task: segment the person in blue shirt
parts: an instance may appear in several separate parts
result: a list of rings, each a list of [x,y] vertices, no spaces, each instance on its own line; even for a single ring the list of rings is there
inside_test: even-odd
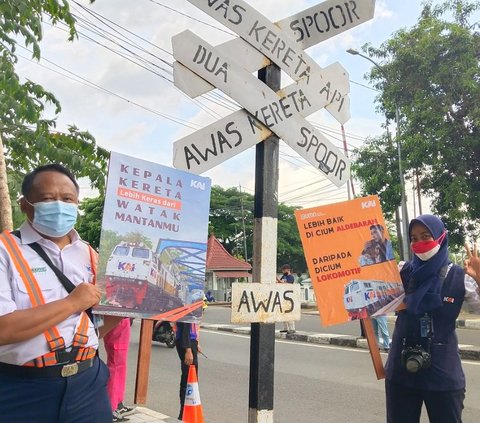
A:
[[[375,224],[370,226],[370,232],[372,239],[376,243],[379,248],[380,252],[377,262],[382,262],[394,259],[393,247],[391,241],[385,237],[385,230],[383,226],[379,224]]]
[[[277,283],[289,283],[293,284],[295,280],[294,276],[292,274],[292,269],[290,265],[288,264],[284,264],[281,268],[282,274],[281,278],[277,277]],[[286,321],[288,322],[283,322],[283,330],[280,330],[280,332],[291,334],[295,333],[296,332],[295,327],[295,322],[293,321]]]
[[[385,383],[387,412],[387,423],[419,423],[422,405],[425,404],[430,423],[461,423],[461,418],[465,393],[465,378],[462,368],[455,328],[456,321],[465,299],[472,312],[480,313],[480,304],[477,275],[466,262],[467,277],[462,268],[450,262],[448,255],[448,233],[441,219],[432,215],[420,215],[409,223],[409,238],[414,256],[412,260],[405,263],[400,273],[405,291],[405,308],[398,313],[392,340],[391,348],[385,367],[386,379]]]
[[[361,267],[375,264],[380,262],[380,248],[374,240],[369,240],[366,244],[359,258],[359,263]]]
[[[197,323],[180,322],[176,322],[176,348],[181,364],[181,374],[179,395],[180,399],[180,408],[178,420],[182,420],[183,411],[185,400],[188,375],[190,365],[195,365],[197,375],[198,377],[198,354],[199,350],[198,341],[198,331],[199,327]]]

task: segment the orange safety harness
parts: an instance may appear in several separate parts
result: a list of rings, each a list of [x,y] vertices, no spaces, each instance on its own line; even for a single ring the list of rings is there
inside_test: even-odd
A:
[[[88,335],[89,319],[86,312],[82,312],[79,324],[72,343],[72,351],[67,352],[64,339],[60,334],[56,326],[45,330],[44,335],[51,351],[24,364],[24,366],[42,367],[65,363],[62,357],[69,357],[74,358],[74,361],[83,361],[92,358],[96,355],[96,349],[89,347],[85,347],[88,341]],[[36,279],[14,238],[9,231],[4,231],[0,236],[0,240],[5,246],[20,276],[24,283],[33,308],[45,304],[45,301],[42,292]],[[89,245],[90,258],[94,285],[96,277],[96,254],[92,247]]]

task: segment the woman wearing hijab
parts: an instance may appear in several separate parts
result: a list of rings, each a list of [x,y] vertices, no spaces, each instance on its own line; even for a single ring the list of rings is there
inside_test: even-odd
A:
[[[465,299],[473,312],[480,312],[480,302],[477,283],[479,279],[475,272],[466,271],[476,278],[477,282],[467,275],[462,268],[450,262],[448,256],[448,233],[443,223],[438,217],[431,215],[422,215],[409,222],[409,237],[414,256],[412,260],[405,263],[401,271],[402,280],[405,290],[405,310],[399,311],[393,335],[391,349],[386,365],[386,387],[387,423],[419,423],[422,405],[425,404],[430,423],[460,423],[465,393],[465,379],[459,354],[455,323]]]

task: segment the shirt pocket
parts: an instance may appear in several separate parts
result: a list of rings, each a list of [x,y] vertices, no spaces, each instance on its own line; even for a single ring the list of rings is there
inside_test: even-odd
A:
[[[46,264],[44,268],[43,266],[31,269],[40,290],[46,303],[66,297],[67,293],[54,273]],[[15,272],[15,291],[16,302],[19,310],[20,309],[32,308],[32,304],[28,290],[25,282],[18,272]],[[63,290],[64,295],[61,294]]]

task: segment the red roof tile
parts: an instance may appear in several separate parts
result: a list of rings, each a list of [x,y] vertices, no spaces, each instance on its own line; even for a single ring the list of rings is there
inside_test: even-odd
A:
[[[207,248],[207,252],[206,267],[207,271],[218,270],[251,270],[251,265],[244,261],[238,259],[232,256],[223,246],[216,238],[214,235],[211,235],[208,241]]]

